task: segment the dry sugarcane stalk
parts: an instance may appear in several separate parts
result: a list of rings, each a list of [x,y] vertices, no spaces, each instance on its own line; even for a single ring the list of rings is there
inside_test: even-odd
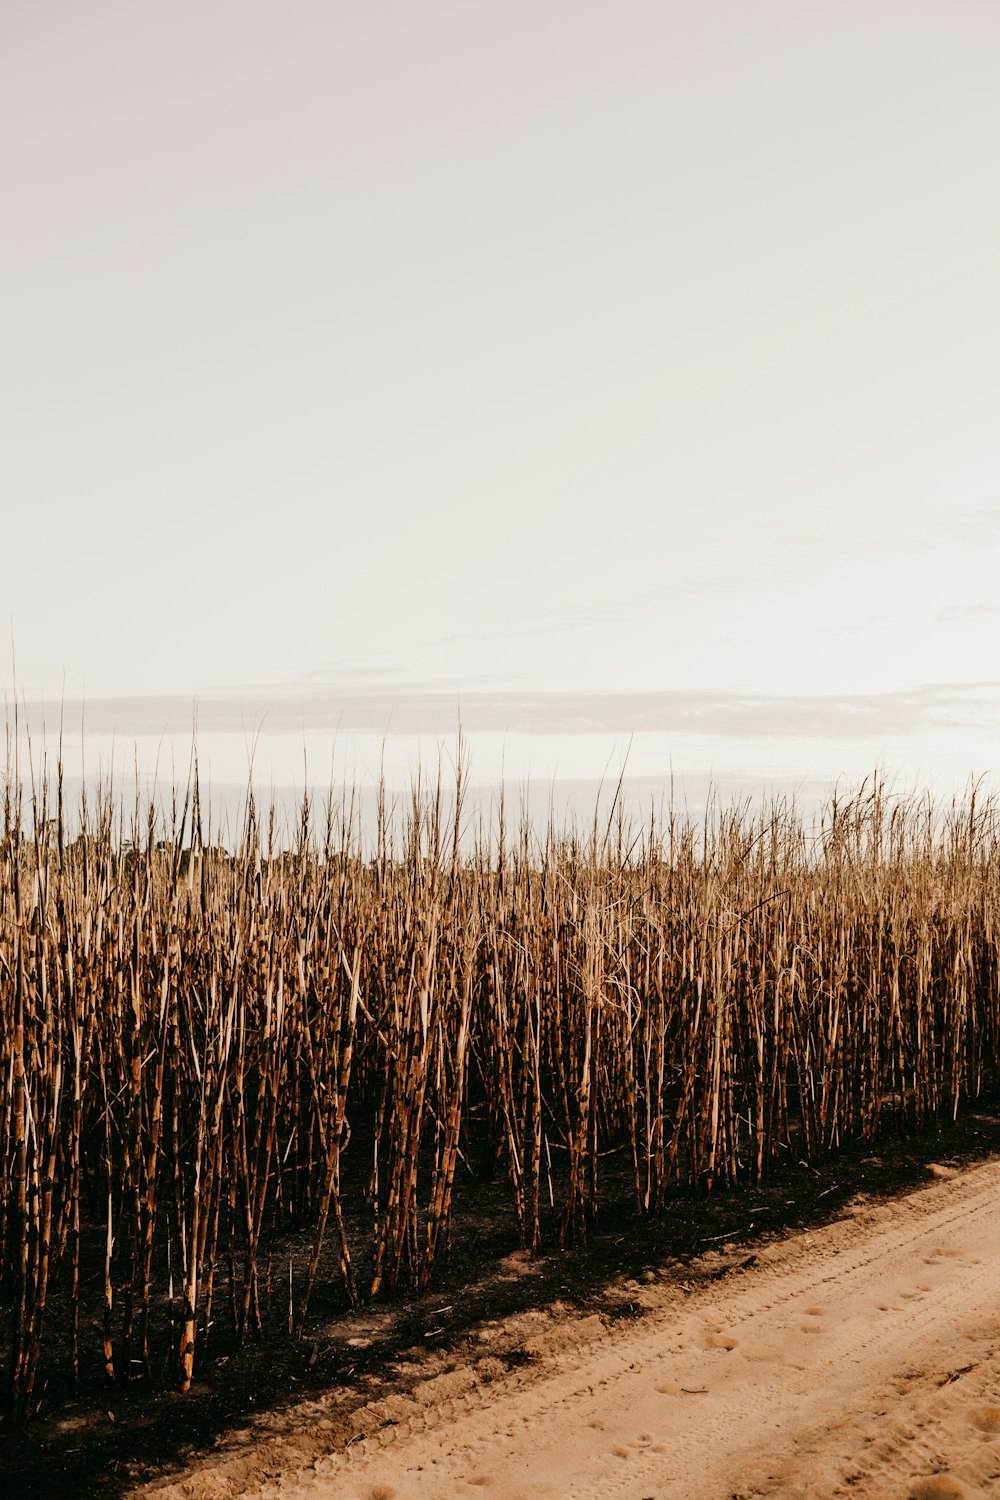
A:
[[[136,1362],[154,1382],[156,1345],[186,1386],[212,1319],[217,1249],[229,1265],[228,1294],[237,1332],[258,1328],[266,1310],[267,1266],[287,1225],[309,1228],[312,1245],[293,1319],[301,1330],[331,1215],[336,1225],[343,1304],[355,1296],[347,1239],[349,1176],[341,1180],[347,1121],[373,1140],[373,1292],[390,1292],[407,1266],[413,1283],[426,1286],[448,1238],[466,1156],[509,1175],[511,1212],[525,1245],[542,1242],[539,1196],[562,1197],[562,1233],[582,1235],[607,1198],[604,1155],[622,1150],[639,1212],[662,1211],[677,1182],[716,1187],[765,1176],[780,1154],[815,1156],[891,1125],[946,1118],[996,1085],[1000,1068],[1000,969],[994,920],[1000,889],[997,811],[978,794],[947,809],[888,797],[879,783],[832,801],[813,841],[793,807],[713,809],[697,829],[671,811],[635,842],[621,812],[587,837],[500,825],[498,849],[483,831],[471,857],[463,852],[464,767],[451,817],[440,780],[415,792],[400,853],[382,788],[372,861],[362,858],[349,797],[314,845],[306,799],[287,850],[252,798],[234,851],[213,848],[196,781],[188,805],[162,815],[136,804],[129,824],[108,790],[81,808],[81,838],[71,844],[61,787],[36,780],[22,827],[18,788],[8,776],[0,838],[0,1257],[9,1418],[30,1416],[50,1360],[65,1359],[70,1381],[81,1367],[80,1329],[102,1326],[106,1376],[123,1382]],[[86,1282],[80,1260],[100,1234],[105,1276]],[[66,1338],[51,1321],[54,1302],[66,1308]]]

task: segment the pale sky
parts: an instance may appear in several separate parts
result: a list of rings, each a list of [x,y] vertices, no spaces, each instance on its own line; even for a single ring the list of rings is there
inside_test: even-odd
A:
[[[178,755],[196,704],[203,755],[218,778],[240,777],[255,732],[259,768],[283,781],[301,774],[303,747],[323,780],[334,735],[342,765],[365,775],[384,750],[393,776],[465,723],[478,775],[596,776],[628,752],[632,773],[831,778],[882,765],[933,783],[991,770],[1000,720],[1000,201],[998,191],[1000,7],[986,0],[672,3],[390,4],[2,0],[0,14],[0,466],[4,552],[2,614],[13,635],[18,692],[36,723],[63,697],[73,726],[85,701],[90,744]],[[1,685],[15,692],[6,648]]]

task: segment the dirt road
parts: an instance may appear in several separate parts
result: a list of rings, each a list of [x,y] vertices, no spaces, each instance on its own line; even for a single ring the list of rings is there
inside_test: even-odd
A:
[[[368,1408],[356,1443],[326,1453],[307,1414],[273,1443],[268,1461],[249,1447],[214,1474],[206,1469],[168,1487],[178,1497],[239,1492],[288,1500],[430,1500],[483,1494],[501,1500],[748,1500],[752,1497],[913,1497],[1000,1496],[1000,1161],[947,1175],[923,1190],[875,1207],[858,1202],[847,1216],[819,1230],[777,1241],[751,1258],[729,1247],[715,1278],[703,1263],[696,1282],[678,1286],[676,1277],[624,1285],[644,1316],[609,1326],[599,1317],[537,1316],[523,1344],[531,1360],[512,1370],[489,1358],[490,1329],[481,1330],[482,1358],[434,1376]]]

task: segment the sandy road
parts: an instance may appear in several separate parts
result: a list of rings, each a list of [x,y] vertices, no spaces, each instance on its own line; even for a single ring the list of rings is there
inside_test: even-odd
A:
[[[486,1494],[497,1500],[749,1500],[753,1497],[912,1497],[917,1500],[1000,1494],[1000,1162],[992,1161],[887,1204],[864,1207],[818,1231],[792,1236],[759,1252],[752,1265],[686,1290],[665,1279],[631,1287],[646,1316],[608,1327],[599,1318],[549,1317],[525,1345],[535,1357],[531,1368],[490,1375],[487,1334],[482,1360],[426,1381],[407,1395],[374,1403],[364,1439],[338,1451],[318,1452],[308,1425],[285,1437],[280,1471],[247,1455],[243,1486],[237,1464],[228,1464],[226,1491],[293,1500],[429,1500]],[[176,1494],[202,1495],[215,1489],[206,1474],[176,1486]]]

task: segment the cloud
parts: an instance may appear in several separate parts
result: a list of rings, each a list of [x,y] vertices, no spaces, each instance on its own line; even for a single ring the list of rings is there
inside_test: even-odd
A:
[[[66,701],[62,706],[29,701],[21,706],[21,722],[53,733],[61,715],[69,733],[82,724],[90,735],[116,735],[119,739],[189,733],[196,722],[199,733],[233,735],[327,733],[333,735],[452,736],[460,723],[467,733],[509,733],[535,736],[670,733],[729,739],[879,740],[932,730],[979,731],[1000,727],[1000,682],[929,684],[899,691],[849,695],[776,695],[699,690],[628,693],[513,691],[456,692],[436,683],[370,681],[365,687],[355,677],[322,685],[234,690],[199,698],[155,696]]]
[[[933,623],[963,623],[979,619],[989,618],[1000,614],[1000,603],[990,602],[958,604],[943,607],[933,617]]]

